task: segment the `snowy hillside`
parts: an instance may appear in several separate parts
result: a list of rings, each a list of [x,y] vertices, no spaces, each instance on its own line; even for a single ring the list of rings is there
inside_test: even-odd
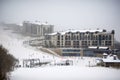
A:
[[[46,53],[40,51],[34,50],[34,49],[23,45],[23,41],[26,40],[25,38],[21,36],[16,34],[12,34],[11,31],[7,32],[9,31],[6,32],[1,29],[0,30],[1,34],[0,35],[0,44],[1,44],[6,48],[8,49],[9,53],[14,55],[16,58],[21,59],[30,58],[37,57],[35,58],[40,58],[44,56],[45,57],[51,57],[53,56]]]

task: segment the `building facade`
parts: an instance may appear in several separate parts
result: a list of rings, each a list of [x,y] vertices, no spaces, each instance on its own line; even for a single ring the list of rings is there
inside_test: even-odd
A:
[[[28,21],[24,21],[23,24],[23,30],[22,28],[23,34],[31,36],[44,36],[46,34],[53,33],[54,31],[54,25],[51,25],[46,22],[47,23],[43,23],[45,24],[38,22],[40,21],[32,22]]]
[[[62,49],[62,53],[64,53],[61,55],[70,55],[68,54],[63,54],[66,53],[71,53],[71,55],[74,55],[74,53],[78,52],[76,53],[79,53],[75,55],[78,55],[79,55],[82,48],[83,50],[84,48],[84,53],[86,50],[86,53],[91,53],[91,49],[108,49],[106,48],[113,49],[114,47],[114,33],[115,33],[113,29],[111,32],[107,32],[106,30],[70,30],[63,32],[59,32],[46,35],[45,38],[45,46],[48,47],[53,47],[60,48]],[[79,49],[81,50],[78,50]]]

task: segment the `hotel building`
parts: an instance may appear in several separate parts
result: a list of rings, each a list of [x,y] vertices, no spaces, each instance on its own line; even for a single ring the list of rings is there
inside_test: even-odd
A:
[[[84,56],[85,54],[87,55],[91,54],[93,55],[96,51],[96,53],[100,53],[101,50],[103,52],[108,49],[113,49],[114,47],[114,33],[115,33],[113,29],[111,32],[107,32],[104,28],[103,30],[70,30],[62,32],[50,33],[52,34],[45,35],[45,47],[54,48],[56,48],[60,50],[60,53],[58,54],[65,56],[80,56],[81,50],[85,51],[84,52]]]

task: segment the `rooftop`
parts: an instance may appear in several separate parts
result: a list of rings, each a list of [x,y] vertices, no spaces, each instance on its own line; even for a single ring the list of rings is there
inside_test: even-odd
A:
[[[120,61],[117,56],[118,55],[113,55],[111,54],[107,56],[107,55],[106,53],[107,58],[103,59],[102,58],[103,62],[111,62],[116,63],[120,63]],[[105,54],[105,53],[104,52],[104,54]]]
[[[103,30],[66,30],[68,31],[56,32],[49,34],[50,35],[56,35],[58,33],[62,35],[63,35],[69,32],[73,33],[80,32],[84,33],[87,32],[94,32],[92,33],[97,32],[103,32]]]
[[[47,23],[49,22],[40,23],[42,22],[39,21],[25,21],[23,22],[28,23],[40,25],[51,25]]]

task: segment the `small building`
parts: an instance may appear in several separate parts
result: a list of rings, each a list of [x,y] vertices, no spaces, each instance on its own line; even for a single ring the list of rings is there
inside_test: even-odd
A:
[[[119,67],[120,69],[120,61],[117,56],[118,55],[115,55],[111,54],[109,55],[105,53],[103,54],[103,58],[101,62],[102,66],[108,67],[112,66],[110,67]]]

